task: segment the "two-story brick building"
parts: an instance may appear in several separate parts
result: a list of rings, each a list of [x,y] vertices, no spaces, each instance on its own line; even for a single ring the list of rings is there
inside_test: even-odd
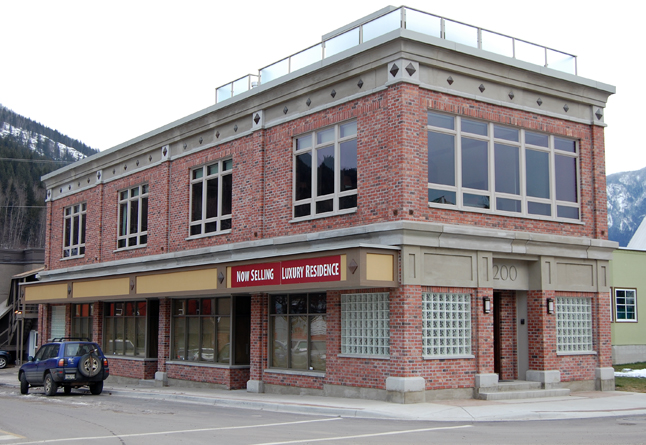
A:
[[[386,8],[323,37],[321,43],[216,90],[216,105],[46,176],[48,215],[46,266],[38,284],[23,286],[25,302],[41,303],[39,332],[42,340],[63,334],[89,336],[102,344],[114,375],[174,384],[185,381],[215,384],[232,389],[362,397],[410,403],[440,397],[468,397],[497,390],[504,380],[528,380],[543,388],[614,388],[611,359],[608,261],[616,244],[607,241],[603,113],[614,87],[577,76],[574,56],[407,8]]]

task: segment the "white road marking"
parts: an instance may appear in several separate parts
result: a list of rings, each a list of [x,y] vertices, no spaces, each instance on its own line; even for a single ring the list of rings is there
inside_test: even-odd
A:
[[[20,435],[11,433],[3,430],[0,430],[0,441],[3,441],[15,439],[24,439],[25,437]]]
[[[363,438],[395,435],[442,430],[465,428],[469,428],[474,425],[459,425],[461,426],[444,427],[440,427],[420,429],[396,431],[392,431],[381,433],[364,434],[360,435],[345,436],[341,436],[326,438],[310,439],[296,440],[290,441],[255,444],[253,445],[279,445],[316,442],[330,441],[345,440]]]
[[[21,442],[21,445],[47,443],[80,441],[101,440],[119,438],[126,438],[150,436],[161,435],[190,433],[241,429],[281,426],[287,426],[292,425],[341,420],[341,418],[327,418],[314,420],[287,422],[243,426],[223,427],[209,428],[182,430],[127,434],[87,437],[77,437],[56,439],[52,439],[37,441],[25,442]]]

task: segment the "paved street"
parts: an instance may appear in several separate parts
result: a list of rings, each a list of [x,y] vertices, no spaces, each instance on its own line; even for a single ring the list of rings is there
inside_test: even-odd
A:
[[[584,443],[643,443],[646,437],[646,415],[608,418],[554,421],[504,422],[443,422],[345,418],[328,416],[314,416],[206,406],[197,404],[110,395],[93,396],[76,392],[69,396],[61,394],[47,398],[38,389],[28,396],[20,396],[17,391],[3,386],[0,390],[0,409],[3,415],[0,421],[0,443],[74,443],[78,442],[104,444],[200,444],[205,443],[254,445],[314,443],[323,442],[336,444],[449,443],[483,443],[487,444],[518,443],[530,444],[539,443],[561,444]]]
[[[261,394],[201,388],[147,386],[136,381],[125,383],[108,378],[103,395],[93,396],[86,390],[76,390],[68,397],[60,391],[55,397],[45,397],[42,388],[31,388],[28,396],[19,395],[16,366],[0,371],[0,443],[22,443],[173,444],[219,443],[250,445],[323,443],[340,444],[383,444],[404,443],[563,444],[583,443],[614,444],[646,443],[646,394],[611,392],[575,393],[570,397],[492,402],[473,400],[457,400],[409,405],[400,405],[374,401],[322,397]]]

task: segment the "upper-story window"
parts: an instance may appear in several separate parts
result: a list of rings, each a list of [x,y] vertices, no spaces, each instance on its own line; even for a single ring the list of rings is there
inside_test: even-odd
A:
[[[124,190],[119,193],[119,207],[118,248],[122,248],[138,246],[147,244],[147,228],[148,206],[148,198],[149,186],[146,184]]]
[[[214,233],[232,229],[232,160],[228,159],[193,169],[191,175],[191,203],[190,236]]]
[[[294,182],[294,218],[321,216],[355,210],[357,206],[357,125],[355,121],[340,124],[296,138],[294,144],[294,163],[295,167]]]
[[[87,204],[83,203],[64,208],[64,223],[63,246],[63,258],[82,256],[85,254],[86,219]]]
[[[571,220],[580,220],[579,180],[578,174],[579,148],[577,141],[537,132],[433,112],[428,112],[428,202],[432,206],[501,213],[529,217]]]

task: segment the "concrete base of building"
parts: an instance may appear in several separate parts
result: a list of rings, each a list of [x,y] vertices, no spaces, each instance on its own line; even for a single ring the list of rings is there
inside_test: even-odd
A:
[[[422,403],[426,401],[425,388],[425,379],[421,377],[388,377],[386,380],[386,388],[387,394],[386,401],[393,403],[407,404],[414,403]]]
[[[526,380],[531,381],[540,382],[542,389],[552,389],[561,388],[561,382],[560,371],[556,370],[528,370],[526,373]]]
[[[225,385],[212,383],[202,382],[198,382],[187,380],[168,378],[168,386],[184,387],[189,388],[198,388],[213,389],[217,389],[230,390]]]
[[[599,391],[614,391],[615,387],[614,368],[610,367],[605,368],[595,368],[595,389]]]
[[[325,396],[333,397],[348,398],[372,400],[385,401],[387,400],[387,391],[382,389],[358,387],[353,387],[338,385],[324,384],[324,392]]]
[[[325,396],[324,390],[320,389],[299,387],[291,386],[287,386],[270,384],[264,383],[264,392],[270,394],[276,394],[299,395],[304,395]]]
[[[582,391],[595,391],[595,380],[580,380],[578,381],[573,381],[561,382],[561,388],[569,389],[571,392]]]
[[[429,403],[440,400],[466,399],[470,399],[474,398],[475,388],[452,388],[450,389],[445,389],[429,390],[425,391],[425,401]]]
[[[247,383],[247,392],[254,393],[263,393],[265,392],[264,383],[263,381],[255,380],[249,380]]]
[[[499,375],[495,373],[488,374],[475,374],[475,387],[473,388],[472,395],[473,398],[478,399],[481,392],[497,391],[498,384],[499,380]]]
[[[620,345],[622,346],[612,345],[612,361],[614,365],[642,362],[646,361],[646,345]]]
[[[168,386],[168,377],[166,372],[159,372],[159,371],[155,373],[155,385],[163,387]]]

